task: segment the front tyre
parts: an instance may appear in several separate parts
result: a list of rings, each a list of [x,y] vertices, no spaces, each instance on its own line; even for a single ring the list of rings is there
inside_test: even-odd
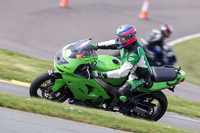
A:
[[[58,72],[56,75],[56,76],[49,75],[48,72],[45,72],[34,79],[34,80],[31,84],[29,91],[29,93],[31,97],[35,97],[42,98],[54,101],[62,102],[66,101],[69,97],[70,95],[70,91],[66,85],[65,85],[57,91],[52,91],[52,88],[56,79],[58,79],[59,75],[61,77]]]

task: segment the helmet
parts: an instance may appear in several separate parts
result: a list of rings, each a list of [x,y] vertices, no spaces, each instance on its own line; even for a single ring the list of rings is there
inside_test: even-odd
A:
[[[167,24],[162,24],[164,25],[161,25],[160,29],[165,37],[169,37],[170,35],[173,31],[173,27],[172,26]]]
[[[125,24],[126,25],[122,25],[117,28],[116,33],[117,37],[116,40],[116,44],[118,49],[123,49],[121,48],[127,47],[132,43],[136,41],[136,29],[135,27],[131,25]]]

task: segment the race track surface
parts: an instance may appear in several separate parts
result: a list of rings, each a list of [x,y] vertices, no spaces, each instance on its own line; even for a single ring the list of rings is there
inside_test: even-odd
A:
[[[58,50],[66,44],[90,37],[93,38],[93,42],[105,41],[111,39],[115,39],[115,31],[118,26],[124,24],[131,24],[135,26],[137,30],[137,38],[143,37],[148,34],[151,29],[156,28],[165,23],[170,24],[174,27],[175,30],[173,35],[167,41],[173,40],[177,38],[192,34],[199,33],[200,15],[199,16],[200,8],[200,1],[194,0],[156,0],[150,1],[149,16],[149,20],[142,20],[138,18],[143,1],[135,0],[127,0],[123,1],[119,0],[112,1],[102,0],[83,0],[69,1],[69,8],[62,8],[58,7],[60,0],[16,0],[0,0],[0,48],[4,48],[28,54],[40,58],[52,61],[55,54]],[[110,51],[100,51],[98,52],[103,54],[110,53]]]
[[[12,110],[10,109],[0,108],[0,115],[1,113],[0,120],[0,124],[1,132],[4,133],[84,133],[123,133],[123,131],[114,130],[107,128],[91,125],[83,123],[70,121],[57,118],[49,117],[41,115],[37,115],[35,114],[18,111]]]

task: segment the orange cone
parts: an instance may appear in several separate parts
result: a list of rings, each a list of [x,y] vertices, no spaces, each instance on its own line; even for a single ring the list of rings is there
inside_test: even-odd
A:
[[[142,7],[141,11],[139,15],[139,18],[143,19],[147,19],[148,17],[148,12],[149,4],[150,0],[145,0]]]
[[[61,0],[60,5],[60,7],[67,7],[68,5],[68,0]]]

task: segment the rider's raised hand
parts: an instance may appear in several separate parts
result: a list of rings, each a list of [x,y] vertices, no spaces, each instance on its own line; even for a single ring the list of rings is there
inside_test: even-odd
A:
[[[107,78],[107,74],[104,72],[100,72],[95,70],[95,71],[92,72],[93,77],[95,78],[99,78],[103,79]]]

